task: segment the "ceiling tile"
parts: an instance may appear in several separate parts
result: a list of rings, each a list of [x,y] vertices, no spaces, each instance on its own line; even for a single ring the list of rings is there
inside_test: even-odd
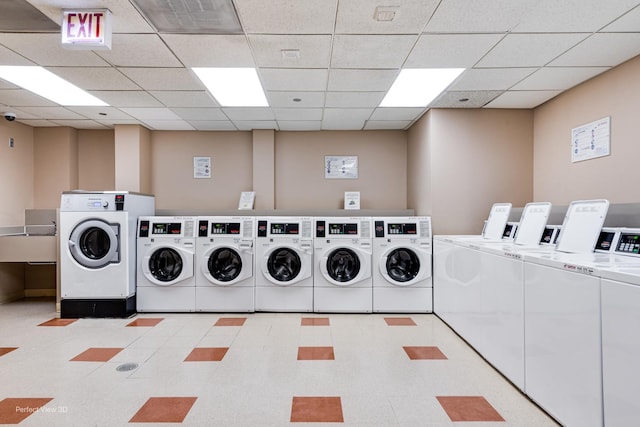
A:
[[[327,84],[327,77],[328,71],[325,69],[277,69],[261,68],[259,73],[262,77],[263,86],[266,91],[325,91]]]
[[[181,118],[188,121],[224,121],[228,120],[227,116],[224,114],[220,108],[171,108],[172,111]]]
[[[33,65],[32,62],[9,49],[1,45],[0,46],[0,65]]]
[[[638,5],[637,0],[607,0],[606,7],[601,0],[541,0],[535,9],[530,12],[512,31],[529,33],[538,32],[594,32],[607,25],[634,7]]]
[[[602,29],[603,32],[637,32],[640,27],[640,5],[635,8],[619,18],[609,25]]]
[[[238,130],[233,123],[229,121],[202,121],[190,120],[189,122],[192,127],[197,130],[202,131],[213,131],[234,130]]]
[[[241,120],[239,121],[233,121],[238,130],[243,130],[247,131],[257,129],[273,129],[277,130],[278,128],[276,121],[247,121]]]
[[[162,107],[163,104],[147,92],[141,91],[88,91],[92,94],[105,102],[111,106],[120,108],[123,107]]]
[[[138,90],[141,88],[115,68],[109,67],[47,67],[49,71],[85,90]]]
[[[583,33],[577,34],[509,34],[502,40],[483,58],[475,65],[478,67],[496,68],[497,67],[534,67],[543,66],[558,56],[589,36],[589,34]]]
[[[207,91],[180,91],[168,90],[166,91],[150,91],[149,93],[161,102],[168,107],[195,107],[199,108],[206,107],[219,107],[219,105],[212,96],[211,97]]]
[[[486,69],[470,69],[465,71],[449,88],[449,90],[460,91],[493,90],[506,90],[538,69],[534,68],[488,68]]]
[[[359,91],[363,92],[368,91],[377,91],[386,92],[392,85],[399,72],[398,70],[366,70],[344,69],[331,69],[329,76],[328,91]]]
[[[502,93],[504,91],[447,91],[437,98],[430,106],[430,108],[480,108]]]
[[[195,130],[188,122],[181,120],[171,120],[149,119],[146,120],[142,120],[146,126],[153,130],[170,130],[174,131],[179,130]]]
[[[321,130],[322,122],[320,121],[294,121],[278,120],[278,126],[281,131],[316,131]]]
[[[147,122],[156,120],[161,121],[180,121],[180,118],[173,112],[167,108],[148,108],[129,107],[125,108],[122,108],[122,111],[139,120]]]
[[[386,92],[327,92],[326,101],[326,108],[373,108],[378,106],[382,100]]]
[[[58,33],[41,34],[33,33],[0,33],[0,43],[12,50],[18,52],[23,56],[34,62],[38,65],[47,66],[109,66],[109,64],[102,59],[91,50],[71,50],[63,48],[61,44],[61,35]]]
[[[364,126],[365,122],[370,116],[374,109],[335,109],[331,108],[325,110],[322,122],[322,129],[329,130],[362,129]]]
[[[262,0],[235,0],[234,2],[244,29],[248,33],[279,34],[329,34],[333,32],[338,0],[271,0],[267,3]]]
[[[63,107],[37,107],[21,107],[21,110],[33,116],[48,120],[55,120],[60,119],[65,120],[82,120],[86,118],[82,115],[74,112],[70,110]]]
[[[275,117],[279,123],[281,120],[290,121],[318,121],[322,120],[323,109],[319,108],[312,109],[290,108],[282,108],[278,109],[274,109]]]
[[[74,128],[79,129],[107,129],[110,127],[102,123],[97,122],[93,120],[52,120],[56,125],[61,126],[65,126]]]
[[[67,109],[92,120],[108,121],[109,120],[125,119],[126,120],[131,119],[131,117],[125,113],[118,109],[113,107],[66,107]]]
[[[18,121],[26,125],[33,127],[54,127],[57,125],[54,122],[42,119],[30,120],[19,120],[18,118]]]
[[[414,121],[382,121],[370,120],[365,123],[364,130],[390,130],[405,129],[409,127]]]
[[[404,0],[385,3],[375,2],[368,0],[340,0],[339,3],[335,30],[337,34],[403,34],[420,33],[438,5],[439,0]],[[395,15],[392,21],[379,21],[374,18],[378,6],[394,11]]]
[[[510,0],[443,0],[425,28],[425,32],[434,33],[506,33],[514,27],[529,13],[536,8],[540,0],[520,0],[516,1]]]
[[[258,67],[285,68],[328,68],[331,49],[331,41],[332,39],[330,35],[249,35],[249,40],[256,57]],[[282,50],[297,50],[299,56],[294,58],[289,58],[284,55]]]
[[[417,36],[409,35],[335,35],[331,63],[332,68],[356,68],[379,69],[391,69],[401,67],[403,63],[417,39]]]
[[[504,34],[423,34],[419,39],[404,64],[404,68],[470,68],[504,37]]]
[[[423,114],[426,108],[388,108],[376,108],[371,115],[369,119],[371,120],[386,121],[404,121],[408,120],[411,121],[415,119]]]
[[[486,105],[486,108],[507,108],[526,109],[533,108],[560,94],[560,91],[507,91],[502,94]]]
[[[2,5],[3,10],[0,16],[0,28],[6,31],[54,32],[60,29],[59,19],[54,20],[50,19],[41,11],[28,2],[23,0],[3,0]]]
[[[171,51],[167,47],[159,36],[155,34],[113,34],[112,39],[112,49],[96,51],[103,59],[114,66],[123,67],[131,66],[140,67],[181,67],[182,65]]]
[[[322,108],[325,104],[325,92],[300,92],[272,91],[267,93],[269,104],[272,108]],[[300,100],[295,102],[294,99]]]
[[[0,91],[0,102],[4,104],[16,107],[27,106],[57,106],[57,104],[44,98],[34,94],[33,93],[23,89],[4,89]]]
[[[511,90],[565,90],[591,78],[609,69],[604,67],[569,67],[565,68],[559,67],[546,67],[539,70],[511,88]]]
[[[242,35],[195,35],[173,34],[162,34],[161,37],[182,63],[187,67],[256,67],[253,58],[246,36]]]
[[[552,66],[615,66],[625,61],[629,58],[640,54],[640,33],[596,33],[549,64]]]
[[[170,89],[176,91],[188,90],[203,91],[204,87],[193,73],[185,68],[119,68],[124,74],[144,89],[149,91]]]
[[[227,117],[234,122],[243,120],[252,121],[267,121],[272,120],[275,118],[273,110],[269,108],[261,107],[229,107],[221,109]]]

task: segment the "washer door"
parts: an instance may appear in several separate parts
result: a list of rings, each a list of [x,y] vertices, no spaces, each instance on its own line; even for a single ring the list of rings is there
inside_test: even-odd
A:
[[[119,224],[111,224],[99,219],[89,219],[77,225],[70,234],[68,245],[72,257],[82,266],[89,268],[96,269],[104,267],[110,263],[120,263],[120,251],[119,228]]]
[[[152,250],[150,254],[145,257],[143,263],[143,271],[148,280],[157,285],[164,286],[170,286],[193,276],[193,255],[186,254],[180,249],[170,246],[161,246]]]
[[[410,286],[418,281],[422,280],[430,275],[430,267],[428,262],[421,253],[409,247],[396,247],[388,250],[381,258],[379,264],[380,272],[385,279],[392,284],[398,286]]]
[[[292,285],[305,278],[305,266],[301,257],[297,250],[291,247],[285,246],[277,246],[265,253],[264,259],[262,265],[263,275],[271,282],[277,285],[284,286]]]
[[[324,266],[322,274],[333,283],[342,286],[348,286],[359,280],[359,278],[362,268],[360,258],[355,250],[345,247],[341,247],[331,251],[322,261]]]
[[[230,286],[251,276],[252,274],[252,253],[244,252],[240,249],[229,246],[219,246],[207,251],[201,259],[202,265],[202,272],[208,280],[215,284],[223,286]]]

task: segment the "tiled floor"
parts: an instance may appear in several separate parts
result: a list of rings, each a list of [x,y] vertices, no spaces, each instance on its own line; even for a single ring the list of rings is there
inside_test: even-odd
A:
[[[27,426],[97,426],[154,425],[171,426],[305,426],[314,425],[438,427],[451,426],[553,426],[557,425],[487,364],[434,315],[412,315],[259,313],[253,314],[169,314],[139,315],[133,319],[81,319],[69,322],[57,321],[53,301],[26,300],[0,306],[0,423]]]

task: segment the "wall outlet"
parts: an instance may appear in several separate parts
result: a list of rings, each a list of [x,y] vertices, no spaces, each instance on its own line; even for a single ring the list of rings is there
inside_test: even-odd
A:
[[[15,138],[11,137],[9,139],[9,146],[10,148],[14,148],[14,139]]]

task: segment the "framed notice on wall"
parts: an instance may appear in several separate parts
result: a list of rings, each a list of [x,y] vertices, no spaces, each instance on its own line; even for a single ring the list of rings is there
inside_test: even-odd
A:
[[[610,117],[606,117],[599,120],[572,129],[571,138],[571,146],[572,162],[577,162],[610,155]]]
[[[358,156],[325,156],[325,179],[358,179]]]
[[[204,157],[195,156],[193,159],[193,177],[197,179],[211,178],[211,157]]]

